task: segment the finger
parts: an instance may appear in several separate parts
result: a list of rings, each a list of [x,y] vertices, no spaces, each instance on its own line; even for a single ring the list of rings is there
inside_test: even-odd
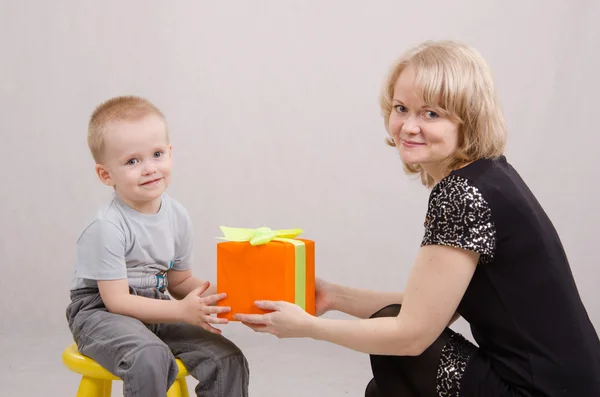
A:
[[[231,307],[225,306],[205,306],[203,310],[204,314],[209,314],[226,313],[231,311]]]
[[[221,318],[209,316],[207,316],[206,315],[205,320],[207,323],[218,324],[226,324],[230,321],[226,318]]]
[[[202,328],[209,332],[216,334],[221,334],[222,332],[221,330],[211,326],[211,325],[205,322],[204,321],[201,325]]]
[[[197,296],[199,296],[207,290],[210,285],[209,281],[207,281],[204,283],[199,287],[198,287],[192,291],[193,294]]]
[[[210,295],[202,298],[202,302],[207,305],[212,305],[221,300],[227,297],[227,293],[220,293],[218,294]]]
[[[265,310],[272,310],[279,311],[283,305],[283,303],[281,302],[272,301],[264,300],[260,300],[255,302],[255,305],[259,308]]]
[[[269,331],[266,325],[260,324],[251,324],[246,322],[242,322],[242,323],[256,332],[267,333],[269,333]]]
[[[257,314],[236,314],[235,313],[234,318],[240,321],[249,323],[254,324],[267,324],[268,320],[267,315]]]

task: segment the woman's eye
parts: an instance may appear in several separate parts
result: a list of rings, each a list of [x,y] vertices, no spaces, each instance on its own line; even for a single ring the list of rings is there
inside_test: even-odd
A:
[[[399,113],[403,113],[406,112],[406,108],[402,105],[396,105],[395,107],[394,105],[394,110]]]
[[[154,153],[154,157],[157,158],[161,157],[163,153],[162,151],[158,151]]]
[[[436,113],[432,111],[426,111],[425,113],[425,117],[428,119],[434,119],[439,118],[439,115]]]
[[[127,165],[134,165],[138,163],[138,160],[136,159],[130,159],[127,163]]]

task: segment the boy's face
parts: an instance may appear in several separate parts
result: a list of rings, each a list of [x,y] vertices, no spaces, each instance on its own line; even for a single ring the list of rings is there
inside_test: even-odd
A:
[[[107,129],[104,136],[104,155],[103,164],[96,164],[96,171],[102,182],[110,186],[114,186],[117,194],[123,201],[136,210],[146,213],[156,213],[160,206],[160,197],[169,185],[171,174],[171,146],[168,141],[165,126],[162,119],[155,115],[149,115],[137,120],[116,122]]]

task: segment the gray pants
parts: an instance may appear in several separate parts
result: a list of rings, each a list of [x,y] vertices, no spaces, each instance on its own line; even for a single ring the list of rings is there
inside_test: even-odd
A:
[[[71,292],[71,303],[67,309],[66,314],[70,329],[80,352],[93,359],[114,375],[123,380],[123,393],[125,397],[164,397],[168,389],[174,382],[178,372],[175,357],[179,358],[185,365],[189,372],[199,383],[195,390],[198,397],[248,397],[249,370],[247,361],[240,349],[225,337],[211,333],[201,328],[184,323],[146,324],[134,318],[108,312],[97,289],[87,288]],[[156,299],[171,299],[167,296],[155,290],[137,290],[130,287],[130,293]]]

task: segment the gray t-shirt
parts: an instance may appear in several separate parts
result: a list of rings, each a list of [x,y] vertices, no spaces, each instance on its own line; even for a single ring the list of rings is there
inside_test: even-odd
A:
[[[137,288],[156,288],[162,291],[167,287],[166,271],[172,268],[176,270],[187,270],[191,266],[193,246],[193,232],[191,220],[185,208],[178,202],[163,194],[160,210],[155,214],[143,214],[131,208],[115,195],[111,202],[100,210],[93,221],[85,228],[77,242],[76,262],[71,285],[71,290],[89,287],[97,287],[97,280],[114,280],[127,278],[130,286]]]

